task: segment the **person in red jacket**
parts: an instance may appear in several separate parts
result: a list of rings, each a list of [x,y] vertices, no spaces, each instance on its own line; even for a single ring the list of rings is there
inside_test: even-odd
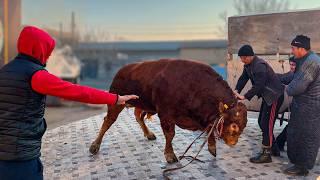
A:
[[[40,158],[41,140],[46,128],[46,123],[44,117],[46,95],[56,96],[64,99],[86,103],[115,105],[118,104],[125,104],[127,100],[138,99],[137,95],[125,95],[123,96],[85,86],[83,86],[64,81],[45,70],[45,65],[55,46],[55,41],[48,33],[36,27],[30,26],[25,26],[21,32],[17,44],[18,52],[18,56],[0,69],[0,178],[13,180],[18,179],[33,179],[31,180],[43,179],[43,168]]]

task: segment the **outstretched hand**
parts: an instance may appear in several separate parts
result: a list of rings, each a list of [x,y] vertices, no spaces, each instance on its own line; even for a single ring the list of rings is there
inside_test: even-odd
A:
[[[139,96],[135,95],[127,95],[121,96],[119,95],[117,103],[118,105],[122,105],[126,103],[126,101],[128,101],[134,99],[139,99]]]
[[[245,97],[244,96],[239,94],[237,91],[233,91],[233,92],[235,96],[238,100],[245,100]]]

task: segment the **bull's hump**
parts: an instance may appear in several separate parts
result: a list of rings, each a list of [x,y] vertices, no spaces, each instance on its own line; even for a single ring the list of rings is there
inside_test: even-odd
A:
[[[195,66],[211,67],[206,63],[198,60],[188,59],[161,59],[157,60],[148,60],[135,63],[132,63],[127,65],[120,69],[134,69],[139,67],[150,66],[157,66],[161,67],[166,65],[175,64],[181,64]]]
[[[158,60],[143,61],[141,62],[129,64],[125,66],[119,70],[118,74],[127,77],[132,77],[151,76],[155,78],[156,77],[162,74],[173,73],[179,72],[180,75],[187,73],[197,74],[201,75],[209,73],[211,77],[215,77],[219,75],[207,64],[200,61],[193,60],[177,59],[160,59]]]

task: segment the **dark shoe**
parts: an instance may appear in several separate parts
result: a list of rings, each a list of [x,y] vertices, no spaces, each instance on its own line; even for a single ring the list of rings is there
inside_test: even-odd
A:
[[[297,176],[307,176],[309,172],[308,171],[306,168],[302,167],[300,167],[295,165],[291,167],[286,169],[285,171],[284,169],[284,173],[288,175]]]
[[[272,152],[272,156],[280,156],[280,150],[277,144],[278,143],[273,143],[271,150]]]
[[[250,158],[250,162],[255,163],[268,163],[272,162],[271,155],[271,149],[269,148],[264,148],[263,147],[262,152],[260,152],[257,156]]]

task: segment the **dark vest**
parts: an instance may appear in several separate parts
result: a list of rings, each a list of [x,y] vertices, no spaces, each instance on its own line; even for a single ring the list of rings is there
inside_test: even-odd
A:
[[[17,161],[34,159],[40,156],[41,142],[42,137],[46,129],[46,123],[44,119],[45,104],[46,96],[33,91],[31,87],[31,79],[34,73],[40,70],[45,70],[38,60],[26,55],[19,54],[15,59],[0,69],[0,160],[13,160]]]

